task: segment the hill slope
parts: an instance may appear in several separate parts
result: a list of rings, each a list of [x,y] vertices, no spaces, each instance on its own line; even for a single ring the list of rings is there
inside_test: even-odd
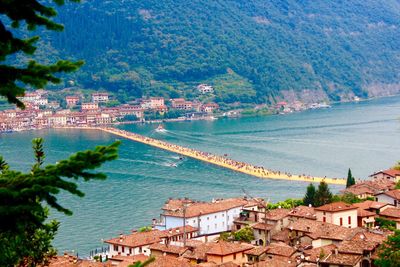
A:
[[[233,80],[232,84],[246,84],[245,92],[236,89],[234,94],[229,94],[229,90],[222,90],[217,100],[227,102],[239,101],[250,102],[288,98],[300,98],[308,95],[312,98],[328,98],[335,100],[345,99],[354,95],[382,94],[381,88],[390,85],[393,92],[398,90],[400,59],[400,1],[356,0],[351,1],[333,0],[254,0],[250,1],[234,0],[158,0],[136,1],[130,0],[110,1],[90,0],[78,5],[70,4],[60,9],[58,20],[65,25],[65,32],[47,36],[43,43],[45,57],[50,53],[53,57],[66,56],[86,60],[86,66],[72,77],[82,86],[92,88],[104,88],[117,92],[122,97],[161,93],[170,96],[193,94],[193,85],[203,81]]]

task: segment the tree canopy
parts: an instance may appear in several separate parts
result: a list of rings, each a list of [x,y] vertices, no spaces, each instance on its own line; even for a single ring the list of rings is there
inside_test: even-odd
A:
[[[349,167],[348,172],[346,183],[346,188],[347,188],[355,184],[355,179],[352,175],[351,170]]]
[[[386,241],[379,247],[378,251],[379,259],[375,260],[375,262],[374,262],[377,266],[386,267],[399,267],[400,265],[400,232],[399,230],[395,230],[393,235],[390,235]]]
[[[23,53],[29,55],[33,55],[37,48],[36,45],[39,39],[38,35],[28,38],[22,38],[20,33],[16,35],[13,31],[19,28],[24,28],[28,31],[32,32],[39,26],[43,26],[48,30],[59,31],[63,30],[63,26],[50,19],[57,15],[54,8],[44,5],[43,1],[29,0],[21,1],[13,0],[7,1],[0,1],[0,13],[8,18],[8,20],[1,18],[0,24],[0,96],[6,97],[9,102],[23,108],[23,103],[16,97],[24,95],[26,85],[36,88],[40,88],[45,86],[48,82],[55,83],[59,83],[60,79],[53,75],[54,73],[74,71],[82,65],[83,61],[72,62],[64,60],[60,60],[51,65],[38,64],[35,60],[31,60],[27,63],[6,61],[9,56],[14,54]],[[52,0],[58,5],[63,5],[65,0]],[[73,2],[79,2],[79,0],[69,0]]]
[[[30,171],[26,173],[10,169],[8,164],[1,157],[0,182],[0,266],[9,266],[18,265],[22,263],[33,266],[42,262],[49,253],[54,252],[51,242],[58,228],[58,221],[45,222],[48,217],[48,207],[68,215],[72,215],[72,211],[60,204],[56,197],[62,190],[82,198],[85,194],[78,189],[78,185],[75,181],[81,178],[85,181],[94,180],[102,180],[107,177],[102,173],[93,171],[104,163],[116,159],[119,142],[106,146],[99,146],[92,150],[77,153],[55,164],[43,166],[45,155],[43,148],[43,140],[39,138],[33,140],[34,162]]]
[[[332,193],[331,193],[327,183],[323,181],[321,181],[315,194],[315,201],[314,203],[316,207],[331,203],[332,201],[333,196]]]

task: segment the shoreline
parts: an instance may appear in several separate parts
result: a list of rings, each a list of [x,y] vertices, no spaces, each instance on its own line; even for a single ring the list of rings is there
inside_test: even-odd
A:
[[[262,179],[270,179],[294,181],[309,182],[318,183],[324,180],[327,184],[346,185],[346,180],[342,178],[315,177],[306,175],[297,175],[279,171],[270,170],[263,167],[253,165],[246,163],[233,160],[226,157],[217,155],[188,148],[163,141],[156,139],[111,127],[54,127],[57,129],[69,129],[92,130],[101,131],[151,146],[198,160],[221,167]]]

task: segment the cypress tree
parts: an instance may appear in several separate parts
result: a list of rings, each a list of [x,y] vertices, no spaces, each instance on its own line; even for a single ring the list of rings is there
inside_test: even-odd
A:
[[[307,187],[306,193],[303,199],[304,206],[305,205],[310,205],[314,206],[315,204],[315,199],[316,189],[312,182]]]
[[[325,181],[321,181],[315,194],[315,201],[314,203],[316,207],[331,203],[333,198],[332,193],[331,193],[327,183]]]
[[[346,184],[346,188],[347,188],[355,184],[355,179],[352,175],[351,170],[349,167],[348,172]]]

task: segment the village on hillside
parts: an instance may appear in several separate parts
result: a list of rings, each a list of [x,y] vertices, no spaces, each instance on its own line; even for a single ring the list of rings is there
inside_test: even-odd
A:
[[[221,199],[214,199],[209,202],[198,201],[186,198],[180,199],[168,199],[164,205],[159,219],[153,219],[151,225],[127,233],[123,233],[104,241],[107,247],[90,252],[90,259],[81,259],[70,253],[54,257],[49,266],[92,266],[125,267],[139,262],[152,261],[148,266],[177,267],[188,267],[192,266],[205,267],[237,267],[241,266],[254,267],[280,266],[297,267],[315,266],[330,267],[343,266],[362,267],[375,266],[374,262],[379,256],[379,249],[395,229],[400,229],[400,189],[395,189],[400,183],[400,170],[389,169],[374,173],[366,180],[353,184],[341,192],[342,199],[350,195],[355,200],[350,203],[339,201],[317,206],[303,204],[286,207],[271,205],[261,198],[252,197],[246,193],[244,197]]]

